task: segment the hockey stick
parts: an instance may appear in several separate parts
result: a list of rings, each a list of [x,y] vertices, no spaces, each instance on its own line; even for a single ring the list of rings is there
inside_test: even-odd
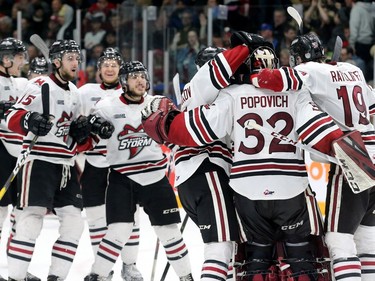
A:
[[[294,7],[290,6],[287,9],[287,13],[297,22],[301,36],[303,33],[303,22],[301,17],[299,13]]]
[[[189,217],[188,218],[188,214],[185,214],[185,216],[180,228],[181,235],[183,233]],[[160,281],[164,281],[167,275],[170,265],[170,264],[168,261],[167,263],[164,270],[161,278]]]
[[[156,267],[158,255],[159,247],[160,242],[158,238],[157,237],[156,245],[155,249],[154,258],[152,269],[150,281],[154,281]]]
[[[179,75],[177,72],[176,74],[173,78],[172,83],[173,81],[173,87],[176,99],[176,102],[178,106],[180,105],[182,101],[182,97],[180,87],[179,79]]]
[[[30,42],[34,44],[41,52],[46,60],[48,64],[50,64],[49,55],[49,49],[45,42],[44,41],[39,35],[35,34],[34,34],[30,36]]]
[[[24,164],[27,158],[30,154],[32,149],[36,143],[38,139],[38,135],[35,135],[26,150],[18,157],[16,165],[11,174],[8,178],[6,182],[0,191],[0,202],[9,188],[9,187],[18,173],[20,169]],[[43,115],[48,117],[49,119],[49,85],[48,83],[44,83],[41,88],[42,99]]]
[[[30,36],[30,42],[34,44],[40,51],[43,55],[47,63],[48,67],[48,73],[51,73],[52,69],[52,63],[49,58],[49,49],[44,40],[37,34],[34,34]]]
[[[343,42],[340,36],[337,36],[336,39],[332,56],[331,61],[334,62],[338,62],[341,54],[341,50],[343,45]]]

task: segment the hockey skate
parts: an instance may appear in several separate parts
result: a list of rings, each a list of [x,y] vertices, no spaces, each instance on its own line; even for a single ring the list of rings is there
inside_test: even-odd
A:
[[[54,275],[50,275],[47,277],[47,281],[63,281],[64,279],[60,277]]]
[[[28,272],[27,273],[25,280],[28,281],[41,281],[41,279]]]
[[[194,280],[191,273],[187,275],[179,278],[180,281],[194,281]]]
[[[101,276],[97,275],[99,274],[92,273],[88,275],[84,278],[84,281],[108,281],[112,280],[114,273],[112,270],[109,275],[107,277]]]
[[[121,273],[121,277],[122,277],[124,281],[142,281],[144,280],[141,274],[137,268],[135,264],[125,265],[127,264],[123,263]]]

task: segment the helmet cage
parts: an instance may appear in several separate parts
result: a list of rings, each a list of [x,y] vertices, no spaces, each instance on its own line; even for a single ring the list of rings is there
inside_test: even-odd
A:
[[[57,40],[50,46],[49,53],[49,57],[52,63],[53,60],[57,59],[61,60],[62,58],[65,53],[78,53],[79,55],[79,61],[80,63],[83,59],[83,58],[80,47],[79,46],[74,40]]]
[[[248,58],[245,63],[249,68],[250,69],[250,73],[259,72],[259,70],[267,68],[270,69],[276,69],[278,66],[278,59],[275,52],[272,48],[265,46],[260,46],[254,50]]]
[[[123,60],[121,55],[118,51],[117,49],[113,48],[110,47],[105,49],[99,58],[97,64],[97,68],[100,69],[105,60],[114,60],[118,62],[118,63],[120,67],[123,63]]]
[[[149,75],[147,69],[141,62],[137,61],[133,61],[129,62],[125,62],[120,68],[119,75],[119,80],[121,84],[124,89],[128,89],[128,85],[127,81],[130,75],[139,75],[137,74],[144,75],[144,76],[147,82],[147,91],[150,87],[149,80]]]
[[[3,64],[3,57],[6,56],[12,61],[13,61],[15,55],[20,54],[22,54],[26,65],[29,60],[29,58],[27,50],[25,46],[22,41],[11,37],[9,37],[0,41],[0,62],[2,66]]]

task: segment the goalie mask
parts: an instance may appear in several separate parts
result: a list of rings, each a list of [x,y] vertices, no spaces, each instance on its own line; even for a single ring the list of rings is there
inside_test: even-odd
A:
[[[254,73],[259,72],[259,70],[267,68],[270,69],[274,69],[278,67],[278,59],[273,49],[269,47],[265,46],[263,46],[256,48],[250,55],[245,63],[249,68],[250,69],[250,73]]]
[[[120,68],[119,75],[119,79],[123,89],[125,93],[129,93],[128,90],[128,80],[129,76],[134,75],[139,75],[144,76],[145,80],[147,81],[146,90],[146,91],[150,89],[149,77],[147,69],[141,62],[137,61],[132,61],[130,62],[125,62]]]
[[[195,61],[195,63],[198,68],[198,69],[204,65],[204,64],[212,59],[218,54],[226,50],[225,48],[217,47],[208,47],[200,50],[197,55]]]
[[[314,33],[310,33],[306,35],[298,36],[291,44],[290,49],[290,66],[293,67],[297,65],[302,62],[315,61],[319,62],[325,59],[324,49],[320,40]],[[300,61],[297,59],[300,58]]]

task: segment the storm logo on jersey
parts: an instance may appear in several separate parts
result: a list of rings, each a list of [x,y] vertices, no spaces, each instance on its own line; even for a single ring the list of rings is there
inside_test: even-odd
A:
[[[69,114],[64,111],[61,116],[56,122],[57,130],[55,134],[58,137],[67,136],[69,133],[70,126],[73,113],[71,111],[70,114]],[[64,140],[65,142],[65,139]]]
[[[130,125],[126,124],[124,127],[123,131],[118,134],[119,145],[118,149],[121,150],[129,149],[130,155],[129,154],[129,159],[133,158],[141,152],[145,146],[150,146],[152,142],[151,138],[147,136],[143,129],[143,126],[141,125],[136,128],[135,128]]]

